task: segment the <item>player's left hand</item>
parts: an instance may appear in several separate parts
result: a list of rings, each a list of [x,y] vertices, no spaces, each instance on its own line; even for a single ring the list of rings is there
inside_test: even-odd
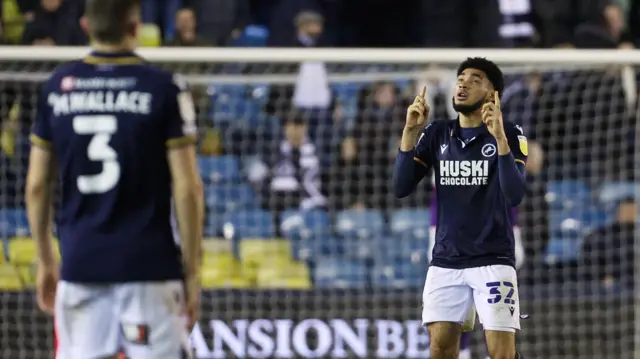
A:
[[[488,102],[483,105],[482,110],[482,118],[492,136],[498,140],[502,140],[506,138],[503,124],[502,115],[500,107],[500,102],[499,93],[496,91],[493,98],[493,102]]]
[[[40,309],[49,314],[53,315],[56,295],[56,290],[59,279],[59,267],[57,263],[49,265],[37,264],[36,284],[37,300]]]

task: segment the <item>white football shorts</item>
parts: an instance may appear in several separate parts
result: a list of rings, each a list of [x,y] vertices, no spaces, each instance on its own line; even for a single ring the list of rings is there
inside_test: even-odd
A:
[[[182,281],[114,284],[110,285],[87,285],[62,281],[58,283],[55,307],[55,324],[58,331],[59,347],[57,359],[80,359],[109,357],[122,350],[128,359],[174,359],[189,358],[188,339],[189,335],[183,315],[184,305],[184,290]]]
[[[515,332],[520,329],[520,313],[516,272],[513,267],[505,265],[492,265],[480,267],[463,269],[451,269],[431,266],[427,274],[423,295],[423,305],[422,320],[424,324],[439,322],[454,322],[463,324],[474,305],[484,330],[489,330]]]

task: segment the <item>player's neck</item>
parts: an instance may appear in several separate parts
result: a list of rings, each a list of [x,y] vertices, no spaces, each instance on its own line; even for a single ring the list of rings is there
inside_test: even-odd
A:
[[[467,115],[460,113],[459,116],[460,127],[465,128],[473,128],[481,126],[483,122],[482,119],[481,115],[478,110],[477,112],[479,113],[474,113]]]
[[[92,49],[97,52],[104,53],[114,53],[131,52],[135,51],[136,46],[128,41],[118,44],[114,44],[92,43]]]

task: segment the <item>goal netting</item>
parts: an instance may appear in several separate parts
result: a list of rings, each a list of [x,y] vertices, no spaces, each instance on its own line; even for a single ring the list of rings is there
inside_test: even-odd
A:
[[[391,172],[407,106],[422,85],[427,85],[433,120],[454,117],[451,104],[456,65],[469,56],[485,56],[503,66],[507,84],[501,100],[505,118],[520,125],[529,140],[528,192],[516,215],[521,243],[519,278],[521,312],[528,314],[518,338],[519,349],[528,359],[640,358],[636,348],[634,276],[635,170],[639,165],[634,160],[638,98],[635,68],[640,58],[637,51],[493,50],[385,50],[183,49],[142,49],[146,59],[184,75],[194,94],[200,129],[199,150],[207,210],[202,319],[190,338],[199,358],[328,358],[428,358],[428,336],[420,324],[422,286],[426,272],[432,212],[432,183],[424,179],[416,193],[405,200],[396,200],[390,188]],[[28,154],[28,138],[40,86],[58,63],[85,56],[87,48],[0,48],[0,235],[3,241],[0,277],[0,358],[52,358],[53,321],[38,311],[33,290],[33,253],[25,217],[23,195]],[[474,358],[484,358],[486,352],[480,329],[467,338]]]

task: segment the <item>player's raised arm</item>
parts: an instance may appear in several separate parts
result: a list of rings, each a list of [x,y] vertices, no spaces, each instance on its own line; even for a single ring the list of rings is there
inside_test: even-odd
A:
[[[486,103],[482,109],[482,118],[490,133],[495,137],[497,145],[499,157],[498,164],[499,184],[503,194],[507,201],[511,206],[517,206],[522,200],[526,191],[526,172],[525,168],[527,153],[527,140],[522,131],[510,123],[504,124],[501,112],[499,93],[495,92],[494,97],[494,101]]]
[[[46,113],[47,109],[44,105],[44,94],[42,94],[39,103],[31,141],[32,143],[27,176],[25,198],[30,229],[37,248],[37,297],[40,308],[46,312],[53,313],[55,290],[58,279],[58,266],[52,241],[52,210],[53,184],[55,180],[55,163],[53,154],[50,150],[51,144],[51,131]]]
[[[416,186],[425,175],[430,165],[428,153],[428,144],[429,139],[425,139],[426,135],[425,125],[429,114],[430,109],[426,101],[426,85],[407,110],[406,123],[402,135],[401,142],[394,169],[394,192],[397,198],[403,198],[412,193]]]
[[[204,209],[203,198],[203,188],[198,166],[195,146],[197,130],[194,105],[191,95],[184,87],[174,84],[172,94],[168,100],[169,131],[167,143],[168,149],[168,158],[172,179],[174,203],[177,218],[185,270],[186,289],[188,312],[192,324],[197,318],[199,306],[201,250],[203,230]]]

